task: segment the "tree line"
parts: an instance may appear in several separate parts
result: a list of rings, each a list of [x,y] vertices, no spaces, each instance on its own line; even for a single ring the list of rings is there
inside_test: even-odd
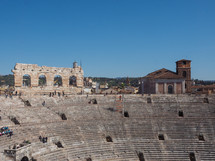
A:
[[[88,77],[90,78],[94,81],[100,83],[102,85],[106,84],[107,82],[109,87],[116,86],[120,87],[121,86],[130,86],[137,87],[139,86],[139,82],[140,78],[130,78],[126,77],[118,78],[114,78],[98,77]],[[7,75],[0,75],[0,86],[4,85],[9,86],[14,86],[14,76],[11,74]],[[215,84],[215,81],[211,80],[213,81],[201,80],[196,79],[194,80],[195,84],[202,85],[206,85]]]

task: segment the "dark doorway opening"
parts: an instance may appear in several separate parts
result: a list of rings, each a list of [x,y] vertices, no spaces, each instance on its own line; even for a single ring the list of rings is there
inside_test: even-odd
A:
[[[204,98],[204,103],[209,103],[209,102],[208,98]]]
[[[115,112],[115,109],[113,108],[109,108],[111,107],[108,108],[106,109],[112,112]]]
[[[147,103],[152,103],[151,98],[147,98]]]
[[[91,158],[87,158],[86,161],[92,161],[92,159]]]
[[[97,104],[97,100],[95,98],[93,101],[93,104]]]
[[[16,125],[20,125],[20,122],[15,118],[17,117],[10,117],[10,120]]]
[[[190,153],[189,154],[190,161],[196,161],[195,154],[192,152]]]
[[[92,104],[98,104],[96,99],[92,99],[87,103]]]
[[[112,138],[109,136],[107,136],[106,139],[107,142],[113,142]]]
[[[27,106],[31,106],[30,102],[27,100],[25,101],[24,99],[23,101],[26,107]]]
[[[142,152],[138,152],[138,155],[139,161],[145,161],[144,156]]]
[[[178,113],[179,118],[180,117],[184,117],[183,111],[181,109]]]
[[[168,94],[173,94],[173,87],[174,86],[170,85],[168,87]]]
[[[27,158],[26,156],[22,158],[21,161],[29,161],[28,156]]]
[[[164,135],[163,134],[159,134],[158,136],[159,140],[165,140],[164,137]]]
[[[62,120],[67,120],[67,118],[65,114],[63,113],[61,113],[60,116]]]
[[[54,144],[59,148],[64,148],[61,142],[59,141]]]
[[[35,159],[32,157],[31,161],[37,161],[37,159]]]
[[[124,117],[129,117],[129,114],[126,110],[124,113]]]
[[[205,141],[204,136],[201,134],[199,134],[198,139],[201,141]]]

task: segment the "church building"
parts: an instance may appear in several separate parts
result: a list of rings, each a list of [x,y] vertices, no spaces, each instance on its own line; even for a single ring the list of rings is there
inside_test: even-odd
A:
[[[191,78],[191,62],[192,61],[183,59],[176,62],[176,72],[174,72],[164,68],[150,73],[144,77],[141,78],[140,83],[140,92],[143,94],[177,94],[190,93],[191,91],[191,87],[192,83]]]

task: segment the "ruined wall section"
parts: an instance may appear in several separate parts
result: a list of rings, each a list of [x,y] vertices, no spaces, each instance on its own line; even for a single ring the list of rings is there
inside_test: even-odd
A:
[[[55,91],[57,90],[63,92],[61,91],[76,93],[80,92],[83,87],[84,73],[81,67],[79,66],[75,66],[74,68],[52,67],[43,66],[39,66],[36,64],[25,64],[17,63],[12,71],[14,74],[15,90],[24,92],[24,89],[27,93],[27,91],[32,90],[32,92],[39,92],[39,88],[40,89],[44,92],[50,92]],[[23,86],[23,76],[26,75],[26,74],[30,76],[31,80],[31,84],[30,87],[27,87]],[[57,75],[61,76],[62,80],[62,87],[58,87],[54,86],[54,79]],[[39,77],[43,75],[46,77],[46,86],[43,87],[39,86]],[[77,77],[76,78],[76,86],[71,86],[69,83],[70,77],[72,77],[73,76]],[[78,88],[79,90],[76,89]],[[72,91],[70,90],[73,89]]]

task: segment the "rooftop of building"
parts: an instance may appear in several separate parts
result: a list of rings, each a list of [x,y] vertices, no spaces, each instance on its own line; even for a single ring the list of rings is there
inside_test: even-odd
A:
[[[191,62],[191,60],[183,59],[176,61],[176,63],[179,62],[185,62],[183,61]]]
[[[178,75],[177,73],[164,68],[161,69],[156,71],[155,71],[151,73],[150,73],[144,77],[142,78],[146,78],[161,79],[184,79],[184,77]]]

